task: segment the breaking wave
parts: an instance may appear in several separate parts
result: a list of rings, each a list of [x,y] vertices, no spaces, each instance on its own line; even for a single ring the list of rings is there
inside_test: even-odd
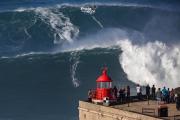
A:
[[[96,48],[108,48],[112,49],[114,48],[118,48],[122,50],[122,53],[120,53],[119,62],[122,68],[127,75],[128,79],[135,83],[137,83],[141,85],[146,85],[148,84],[152,86],[154,83],[157,87],[161,87],[166,86],[172,88],[178,87],[180,84],[179,80],[180,76],[179,71],[180,73],[180,47],[179,43],[173,44],[168,44],[164,42],[160,41],[156,41],[138,42],[133,43],[131,38],[135,36],[133,36],[129,37],[128,33],[125,31],[118,29],[111,29],[109,30],[104,31],[101,33],[97,33],[97,36],[92,36],[89,38],[85,38],[89,40],[83,40],[87,42],[81,42],[74,44],[68,48],[68,46],[64,47],[67,48],[69,52],[70,51],[74,51],[89,50]],[[79,61],[77,60],[78,61],[74,62],[73,67],[76,68]],[[103,44],[101,41],[103,38]],[[75,58],[79,60],[79,57]]]
[[[146,85],[148,84],[152,86],[154,84],[159,87],[167,86],[171,88],[173,87],[174,88],[179,86],[180,84],[179,77],[180,79],[180,73],[179,75],[180,69],[180,45],[176,44],[177,45],[168,45],[164,43],[159,41],[153,42],[149,42],[143,45],[134,44],[130,41],[127,40],[122,42],[120,46],[122,50],[122,55],[120,55],[120,63],[124,71],[127,75],[129,80],[134,81],[132,82],[138,83],[142,85]]]

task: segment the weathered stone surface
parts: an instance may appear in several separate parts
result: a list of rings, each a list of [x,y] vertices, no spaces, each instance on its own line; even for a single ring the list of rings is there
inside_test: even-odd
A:
[[[79,120],[160,120],[160,119],[144,115],[136,113],[131,112],[118,109],[112,107],[108,107],[100,105],[98,105],[82,101],[79,101]]]

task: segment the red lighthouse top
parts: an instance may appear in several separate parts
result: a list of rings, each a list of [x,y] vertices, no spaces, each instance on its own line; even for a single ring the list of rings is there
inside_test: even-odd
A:
[[[112,82],[111,78],[107,75],[107,68],[104,68],[102,72],[102,75],[97,78],[96,82]]]

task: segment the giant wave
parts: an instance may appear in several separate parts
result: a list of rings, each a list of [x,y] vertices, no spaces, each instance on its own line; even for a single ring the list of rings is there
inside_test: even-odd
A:
[[[1,38],[0,46],[1,51],[0,53],[2,57],[15,55],[17,57],[26,55],[39,53],[52,54],[68,52],[73,52],[72,57],[70,61],[75,61],[71,68],[72,74],[72,79],[74,86],[78,87],[80,82],[76,77],[75,71],[79,63],[79,56],[76,52],[86,50],[91,50],[96,48],[117,49],[123,50],[119,57],[120,64],[124,71],[127,75],[128,79],[136,83],[140,83],[142,85],[151,84],[149,85],[155,84],[160,87],[167,84],[170,87],[176,87],[179,85],[178,81],[180,68],[179,59],[179,47],[177,43],[179,44],[179,36],[178,32],[180,28],[177,22],[180,19],[179,10],[168,11],[171,9],[162,6],[160,7],[154,7],[151,5],[125,4],[117,4],[119,5],[111,4],[99,4],[95,14],[91,16],[80,11],[80,5],[68,4],[57,5],[53,7],[19,8],[12,11],[5,11],[0,13],[2,17],[0,20],[1,31],[0,40]],[[112,13],[118,12],[118,16]],[[163,13],[166,12],[166,15]]]

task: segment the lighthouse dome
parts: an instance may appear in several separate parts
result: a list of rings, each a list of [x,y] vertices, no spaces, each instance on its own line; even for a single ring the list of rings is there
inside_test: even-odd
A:
[[[100,76],[97,78],[96,82],[112,82],[111,78],[107,75],[107,68],[104,68],[102,72],[101,76]]]

